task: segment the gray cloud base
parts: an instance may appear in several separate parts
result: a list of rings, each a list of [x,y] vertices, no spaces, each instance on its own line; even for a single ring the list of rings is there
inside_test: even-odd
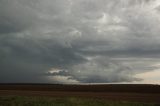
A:
[[[159,63],[160,44],[159,40],[160,26],[160,10],[159,12],[160,3],[156,0],[101,0],[100,1],[94,0],[26,0],[0,0],[0,82],[40,82],[57,83],[56,76],[65,77],[68,79],[68,84],[72,80],[82,83],[101,83],[124,82],[129,82],[143,80],[134,77],[136,74],[154,70],[160,68],[153,65]],[[51,71],[55,71],[56,68],[61,71],[49,73]],[[58,81],[59,84],[64,82]]]

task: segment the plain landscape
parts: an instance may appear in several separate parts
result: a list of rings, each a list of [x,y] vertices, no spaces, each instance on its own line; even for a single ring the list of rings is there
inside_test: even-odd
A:
[[[0,0],[0,106],[160,106],[160,0]]]
[[[146,104],[150,106],[160,106],[160,87],[159,85],[139,84],[119,84],[99,85],[71,85],[51,84],[0,84],[0,104],[11,103],[13,104],[18,103],[26,103],[29,100],[32,105],[36,104],[37,103],[45,101],[44,103],[48,104],[52,104],[51,101],[54,103],[58,103],[55,101],[62,101],[59,103],[63,103],[63,105],[61,106],[70,106],[74,104],[74,105],[75,106],[99,106],[97,105],[104,106],[111,106],[107,104],[113,104],[113,106],[142,106],[146,106]],[[25,102],[19,102],[17,101],[22,101],[27,101]],[[56,104],[56,106],[58,106],[61,104]],[[75,104],[75,103],[80,102],[79,104]],[[136,105],[135,104],[135,103],[141,103]],[[33,104],[32,100],[35,100]],[[5,105],[0,105],[1,106],[7,106]],[[35,99],[32,98],[37,98]],[[50,98],[48,99],[45,98]],[[71,104],[69,105],[66,104]],[[49,105],[44,105],[47,106]]]

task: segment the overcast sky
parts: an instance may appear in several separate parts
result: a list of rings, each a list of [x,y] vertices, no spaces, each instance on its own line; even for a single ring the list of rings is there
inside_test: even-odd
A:
[[[160,0],[0,0],[0,83],[52,83],[130,83],[149,83],[160,84]]]

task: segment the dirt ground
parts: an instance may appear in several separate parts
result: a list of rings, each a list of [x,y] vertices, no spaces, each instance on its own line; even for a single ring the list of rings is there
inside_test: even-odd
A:
[[[160,104],[160,94],[146,94],[142,93],[144,94],[136,93],[112,93],[106,92],[108,93],[100,92],[70,92],[58,91],[60,92],[56,91],[24,91],[8,90],[0,90],[0,96],[12,95],[21,96],[41,96],[58,97],[76,97],[93,98],[97,98],[109,100],[122,100],[127,101],[144,102],[159,102]]]
[[[7,88],[8,87],[0,86],[0,96],[16,95],[17,96],[39,96],[56,97],[73,97],[90,98],[96,98],[110,100],[119,100],[126,101],[143,102],[153,102],[160,103],[160,94],[157,88],[157,92],[155,92],[151,88],[150,90],[154,92],[143,92],[141,94],[140,90],[139,92],[135,92],[135,91],[130,92],[106,91],[101,92],[100,90],[98,91],[93,91],[95,90],[89,91],[84,91],[84,89],[81,91],[80,89],[79,91],[75,89],[75,91],[66,90],[66,89],[58,91],[58,89],[53,87],[54,90],[50,90],[44,89],[39,90],[34,86],[28,86],[26,85],[22,87],[22,86],[17,85],[16,87],[14,86],[7,89]],[[36,90],[32,88],[36,88],[38,90]],[[28,89],[24,89],[27,87],[28,87]],[[43,85],[41,86],[45,86],[47,85]],[[142,91],[144,90],[142,89],[141,89]],[[107,85],[106,88],[107,90]],[[145,86],[144,89],[145,91]]]

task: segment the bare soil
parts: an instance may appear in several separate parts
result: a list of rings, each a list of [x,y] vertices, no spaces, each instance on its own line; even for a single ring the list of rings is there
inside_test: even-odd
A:
[[[57,97],[71,97],[90,98],[97,98],[109,100],[115,100],[119,101],[120,100],[125,101],[144,102],[149,102],[160,103],[160,86],[158,85],[135,85],[137,84],[131,85],[120,84],[118,85],[61,85],[43,84],[0,84],[0,96],[16,95],[17,96],[38,96]]]

